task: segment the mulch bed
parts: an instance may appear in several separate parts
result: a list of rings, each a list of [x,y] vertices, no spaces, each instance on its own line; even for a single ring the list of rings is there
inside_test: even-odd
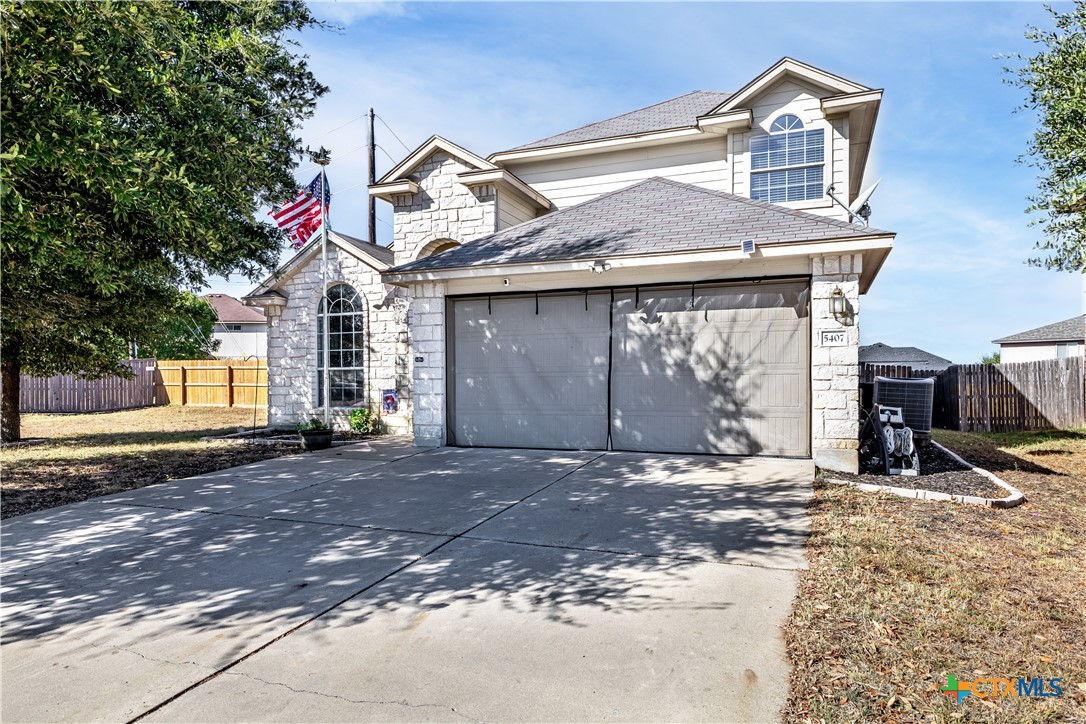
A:
[[[142,455],[116,456],[107,455],[75,461],[51,460],[28,464],[5,466],[2,492],[0,492],[0,517],[7,518],[170,480],[194,476],[276,457],[298,453],[297,447],[281,445],[230,445],[209,443],[194,451],[164,450]]]
[[[911,489],[920,489],[960,496],[967,495],[988,498],[1005,498],[1010,494],[984,476],[980,475],[965,467],[933,445],[919,446],[920,470],[918,476],[896,475],[892,476],[871,472],[863,472],[857,475],[837,472],[827,472],[826,477],[845,481]]]
[[[210,440],[234,443],[243,443],[255,440],[259,442],[300,446],[301,442],[298,432],[266,429],[258,429],[258,430],[241,433],[236,433],[208,438]],[[346,443],[359,442],[376,438],[381,436],[373,433],[364,433],[348,430],[333,430],[333,442]]]

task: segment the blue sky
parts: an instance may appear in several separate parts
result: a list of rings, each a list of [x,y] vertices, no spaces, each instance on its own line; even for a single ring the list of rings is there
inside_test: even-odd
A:
[[[894,251],[860,307],[861,341],[917,346],[958,362],[974,362],[994,347],[989,340],[1083,313],[1082,276],[1036,269],[1025,264],[1039,235],[1024,212],[1036,171],[1014,161],[1024,151],[1034,125],[1033,113],[1015,113],[1023,92],[1002,82],[1000,54],[1036,51],[1022,36],[1027,24],[1051,25],[1040,3],[747,4],[703,3],[447,3],[312,3],[315,14],[342,27],[340,31],[309,31],[300,38],[315,74],[332,89],[300,132],[304,142],[331,148],[332,228],[366,237],[365,125],[358,119],[370,105],[409,148],[437,133],[484,155],[695,90],[735,91],[785,54],[869,86],[885,89],[867,180],[884,179],[872,202],[872,225],[898,233]],[[406,154],[406,147],[378,122],[378,177]],[[378,243],[391,242],[391,207],[378,201]],[[240,296],[252,288],[248,281],[217,279],[211,290]],[[296,175],[302,183],[312,178],[316,168],[303,163]]]

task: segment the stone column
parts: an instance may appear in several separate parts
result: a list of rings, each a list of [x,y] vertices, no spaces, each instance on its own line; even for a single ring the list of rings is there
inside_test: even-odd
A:
[[[859,276],[863,257],[857,255],[830,255],[812,258],[811,305],[812,324],[811,355],[811,413],[812,455],[816,464],[825,469],[856,473],[858,469],[859,397]],[[833,317],[830,301],[835,289],[840,289],[850,306],[850,314],[843,322]]]
[[[413,286],[408,322],[411,348],[410,353],[412,373],[412,414],[415,446],[423,447],[442,447],[447,443],[446,420],[446,290],[444,282],[425,282]]]

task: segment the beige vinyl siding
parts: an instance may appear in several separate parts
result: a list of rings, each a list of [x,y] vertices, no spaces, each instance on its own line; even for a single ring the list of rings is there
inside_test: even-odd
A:
[[[726,136],[713,137],[636,149],[630,149],[552,160],[510,162],[507,166],[516,175],[552,201],[558,209],[568,207],[655,176],[659,176],[715,190],[729,191],[731,182],[728,174]]]
[[[497,231],[536,218],[535,209],[527,204],[522,198],[505,189],[499,189],[497,195]]]
[[[751,133],[747,132],[730,134],[732,147],[731,151],[732,171],[731,177],[732,181],[732,188],[731,193],[746,197],[750,197],[749,186],[750,156],[748,150]]]
[[[828,158],[831,165],[832,175],[827,174],[827,178],[832,178],[832,182],[835,186],[835,194],[845,202],[850,204],[849,193],[849,160],[848,117],[840,117],[831,120],[832,132],[831,140],[832,152]],[[848,215],[839,206],[833,205],[835,214],[827,214],[848,222]]]

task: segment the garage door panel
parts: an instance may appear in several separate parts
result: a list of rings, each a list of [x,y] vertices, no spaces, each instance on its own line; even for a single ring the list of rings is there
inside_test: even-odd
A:
[[[615,290],[613,317],[610,292],[544,295],[532,296],[451,300],[450,431],[454,444],[571,449],[606,447],[609,424],[613,449],[724,454],[808,455],[809,449],[808,390],[809,371],[808,286],[801,282],[772,282],[759,285],[706,286],[643,290]],[[608,419],[608,359],[611,364],[611,407]]]
[[[808,450],[807,417],[808,337],[806,284],[797,283],[772,283],[754,287],[696,287],[692,295],[689,288],[616,293],[614,320],[614,366],[612,376],[612,433],[614,449],[701,453],[806,455]]]
[[[608,340],[610,293],[587,295],[539,295],[538,308],[535,296],[452,300],[452,350],[450,364],[452,418],[450,428],[454,444],[567,449],[599,449],[606,446]]]

